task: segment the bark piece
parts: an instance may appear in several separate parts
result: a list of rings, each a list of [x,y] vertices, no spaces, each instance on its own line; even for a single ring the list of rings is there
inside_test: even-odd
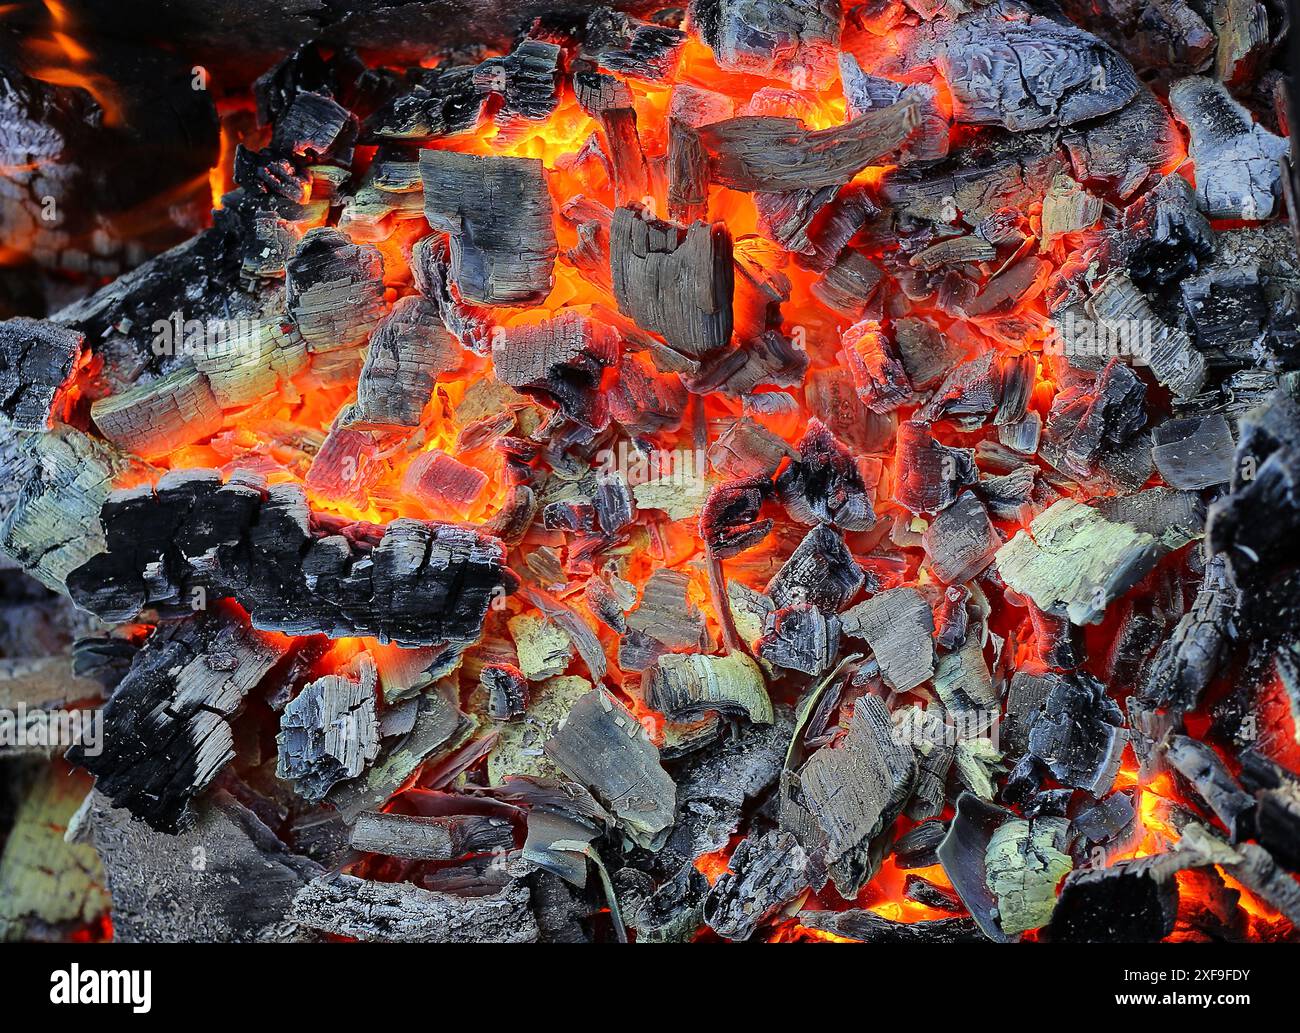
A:
[[[1071,858],[1060,850],[1064,843],[1067,821],[1061,818],[1041,818],[1031,822],[1014,818],[997,827],[988,844],[985,860],[990,888],[997,898],[1000,925],[1007,935],[1015,935],[1047,925],[1055,910],[1057,885],[1073,868]]]

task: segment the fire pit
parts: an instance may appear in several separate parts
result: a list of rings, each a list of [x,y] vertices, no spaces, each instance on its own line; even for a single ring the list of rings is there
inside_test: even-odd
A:
[[[0,934],[9,939],[156,941],[1282,941],[1300,920],[1300,339],[1300,292],[1282,9],[1273,3],[1052,5],[1017,0],[698,0],[685,9],[648,3],[404,4],[311,17],[266,10],[264,31],[229,35],[221,0],[176,4],[150,26],[49,1],[18,14],[0,69],[2,257],[25,286],[0,298],[0,417],[6,422],[2,675]],[[121,40],[168,38],[168,53]]]

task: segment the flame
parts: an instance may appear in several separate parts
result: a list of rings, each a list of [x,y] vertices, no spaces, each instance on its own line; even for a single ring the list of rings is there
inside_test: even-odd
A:
[[[93,55],[71,35],[71,18],[65,5],[56,0],[42,0],[51,20],[52,27],[48,39],[32,39],[25,42],[25,47],[34,59],[47,62],[27,72],[32,78],[55,85],[82,89],[89,93],[101,109],[103,125],[111,128],[123,125],[123,106],[117,90],[112,81],[87,67]]]

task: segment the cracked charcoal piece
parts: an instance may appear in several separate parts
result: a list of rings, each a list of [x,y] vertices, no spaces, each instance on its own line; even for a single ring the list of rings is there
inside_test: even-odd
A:
[[[661,847],[671,829],[676,803],[676,786],[660,764],[659,751],[650,743],[643,727],[625,706],[602,689],[596,689],[577,699],[560,729],[545,743],[545,756],[573,779],[590,789],[598,800],[612,812],[621,828],[640,846],[653,850]]]
[[[453,860],[469,854],[513,849],[514,844],[513,828],[507,819],[485,815],[455,815],[443,817],[426,817],[393,812],[367,812],[360,815],[352,829],[349,842],[353,849],[395,857],[420,860]]]
[[[597,428],[605,426],[609,419],[607,400],[600,389],[603,370],[617,363],[619,351],[619,338],[611,328],[576,311],[565,310],[555,318],[536,323],[514,325],[493,336],[492,353],[496,377],[502,383],[537,396],[557,406],[567,415],[586,426]]]
[[[712,656],[695,653],[671,653],[663,655],[646,674],[646,699],[653,708],[678,721],[697,719],[712,711],[738,717],[743,716],[755,723],[772,723],[773,713],[761,671],[756,663],[741,651],[722,656]]]
[[[1146,858],[1122,861],[1105,868],[1081,868],[1071,873],[1063,883],[1049,931],[1052,940],[1062,942],[1156,942],[1173,931],[1178,909],[1179,890],[1175,875],[1178,860],[1171,855],[1154,855]]]
[[[844,352],[860,399],[867,408],[876,413],[886,413],[901,406],[910,396],[912,388],[906,371],[878,323],[872,320],[865,320],[849,328],[843,335]]]
[[[844,634],[868,641],[886,684],[898,691],[908,690],[933,677],[935,673],[935,659],[933,642],[934,624],[933,614],[924,597],[913,588],[905,586],[880,593],[850,609],[842,617]]]
[[[647,23],[624,13],[602,7],[595,10],[587,21],[584,53],[592,56],[602,68],[620,75],[652,81],[658,81],[670,77],[677,65],[680,52],[687,39],[686,33],[678,29]]]
[[[436,306],[420,297],[412,296],[399,300],[372,334],[365,363],[359,376],[357,388],[356,419],[365,423],[417,427],[424,408],[432,397],[438,376],[457,368],[461,360],[461,347],[444,328]]]
[[[552,215],[552,206],[540,160],[499,156],[481,157],[425,148],[420,153],[420,172],[424,187],[425,213],[431,227],[450,236],[451,248],[450,275],[462,301],[470,305],[536,305],[550,292],[558,248]]]
[[[1028,730],[1028,751],[1046,766],[1060,784],[1085,790],[1095,796],[1100,796],[1114,783],[1129,736],[1122,712],[1114,701],[1107,696],[1103,685],[1086,672],[1070,672],[1054,682],[1042,706],[1042,711]]]
[[[923,535],[923,543],[928,561],[935,574],[946,584],[958,584],[971,580],[991,562],[1002,541],[990,522],[988,512],[973,492],[966,492],[949,507],[941,511]]]
[[[484,92],[498,95],[502,101],[495,117],[498,124],[509,125],[515,118],[542,122],[558,108],[561,97],[561,67],[564,50],[555,43],[543,40],[524,38],[507,56],[483,60],[474,70],[474,85]]]
[[[906,100],[865,114],[840,126],[810,132],[797,119],[760,116],[739,116],[696,129],[709,158],[710,177],[714,182],[738,191],[776,192],[844,185],[863,169],[893,154],[906,141],[919,124],[919,104],[914,100]]]
[[[893,921],[867,910],[800,912],[797,920],[806,928],[827,932],[837,936],[866,943],[887,944],[935,944],[985,942],[980,930],[974,919],[961,917],[922,920],[914,922]]]
[[[713,49],[720,67],[777,79],[799,75],[808,88],[815,89],[825,85],[834,75],[841,28],[841,6],[838,0],[718,0],[716,12],[701,31]]]
[[[900,814],[912,791],[917,769],[912,747],[896,742],[886,706],[877,696],[864,696],[856,702],[846,736],[838,746],[821,748],[807,762],[798,774],[809,809],[828,838],[827,860],[834,866],[841,862],[835,881],[844,897],[855,895],[868,874],[861,868],[858,860],[873,838]]]
[[[1168,100],[1175,116],[1187,126],[1190,136],[1189,155],[1196,166],[1196,195],[1199,208],[1211,219],[1231,219],[1262,220],[1271,217],[1281,193],[1282,157],[1287,151],[1287,142],[1253,121],[1248,110],[1234,100],[1222,84],[1206,77],[1190,77],[1171,84]]]
[[[806,888],[808,857],[791,834],[771,830],[763,835],[746,837],[731,856],[728,868],[713,885],[704,901],[703,916],[707,925],[724,938],[733,941],[747,941],[759,926]]]
[[[286,263],[286,308],[311,352],[327,352],[359,346],[384,317],[384,265],[380,252],[372,246],[354,243],[337,229],[322,227],[308,231]]]
[[[293,899],[289,918],[306,927],[367,942],[465,943],[470,942],[535,943],[539,934],[536,920],[529,906],[529,890],[515,882],[496,893],[479,896],[464,896],[427,890],[408,883],[382,883],[333,872],[317,878],[301,889]]]
[[[840,640],[840,624],[838,619],[810,603],[798,603],[771,611],[763,623],[763,636],[757,644],[759,657],[775,666],[819,677],[833,665]]]
[[[1170,736],[1165,752],[1166,758],[1171,767],[1182,775],[1228,830],[1230,837],[1235,841],[1252,831],[1256,800],[1251,794],[1244,792],[1211,747],[1184,735]]]
[[[292,634],[369,635],[411,646],[477,641],[492,596],[518,584],[505,565],[502,544],[469,528],[399,518],[383,529],[354,529],[358,542],[312,515],[301,487],[289,484],[265,488],[254,480],[235,478],[223,485],[217,471],[182,471],[161,478],[155,491],[147,486],[111,495],[102,513],[108,551],[91,558],[69,576],[69,590],[79,605],[110,620],[131,620],[146,606],[171,614],[189,613],[196,601],[232,598],[248,611],[255,627]],[[153,570],[167,570],[169,577],[155,577]]]
[[[990,839],[985,856],[988,884],[998,901],[998,921],[1004,932],[1012,936],[1047,925],[1055,908],[1057,883],[1073,868],[1071,858],[1062,852],[1068,824],[1067,819],[1047,817],[1028,821],[1012,817],[996,829]]]
[[[776,482],[777,494],[789,514],[801,523],[810,525],[825,522],[846,531],[863,531],[874,526],[876,519],[871,499],[854,458],[819,419],[814,418],[809,423],[807,431],[799,443],[799,459],[782,471]]]
[[[363,655],[355,678],[347,672],[327,675],[309,683],[282,711],[278,744],[277,777],[293,781],[296,794],[311,802],[320,802],[337,783],[357,778],[378,754],[379,736],[375,697],[377,678],[375,666],[367,655]]]
[[[977,479],[973,450],[942,445],[934,436],[929,426],[921,422],[910,421],[899,425],[896,441],[896,468],[899,472],[894,492],[895,500],[914,514],[937,513],[951,504],[963,486],[975,484]]]
[[[17,431],[42,431],[51,429],[58,396],[67,385],[80,358],[84,337],[76,331],[53,324],[25,318],[0,321],[0,411]]]
[[[731,235],[722,223],[695,223],[686,229],[653,217],[641,206],[617,208],[610,231],[612,279],[619,310],[633,319],[644,330],[660,335],[673,350],[697,359],[725,347],[732,340],[734,277]]]
[[[809,531],[768,585],[765,592],[779,608],[808,602],[830,614],[843,609],[865,583],[866,576],[847,547],[841,534],[828,524],[820,524]]]
[[[252,631],[239,613],[223,608],[197,614],[188,620],[162,625],[136,656],[128,672],[105,707],[103,751],[94,754],[85,746],[73,746],[67,757],[96,776],[97,791],[159,832],[173,833],[193,825],[192,803],[236,754],[232,720],[246,697],[286,653],[286,640]]]

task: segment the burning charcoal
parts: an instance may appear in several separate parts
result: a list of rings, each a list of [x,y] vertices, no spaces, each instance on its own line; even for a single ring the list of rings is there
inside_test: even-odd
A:
[[[971,592],[962,585],[951,585],[946,588],[935,612],[935,623],[936,627],[935,640],[938,647],[944,650],[953,650],[964,642],[968,634],[970,613],[967,605],[971,599]]]
[[[1024,754],[1029,748],[1029,734],[1033,726],[1041,715],[1048,696],[1061,680],[1062,675],[1049,671],[1038,674],[1028,670],[1017,670],[1011,679],[1007,697],[1005,714],[1000,731],[1002,745],[1006,747],[1009,755]]]
[[[420,860],[453,860],[469,854],[512,850],[514,845],[513,827],[507,819],[485,815],[455,815],[443,817],[422,817],[393,812],[366,812],[359,816],[351,831],[350,844],[355,850],[395,857]]]
[[[516,645],[520,670],[529,681],[541,681],[563,673],[567,668],[573,656],[573,646],[571,640],[564,630],[544,616],[533,614],[520,614],[509,619],[508,626]]]
[[[733,717],[745,717],[752,723],[771,724],[773,713],[760,669],[749,656],[740,651],[722,656],[712,656],[695,653],[671,653],[661,656],[645,677],[645,698],[653,708],[678,721],[696,720],[711,710]]]
[[[1266,849],[1253,843],[1245,843],[1234,848],[1242,860],[1230,868],[1230,872],[1245,885],[1265,900],[1294,924],[1300,923],[1300,891],[1294,878],[1279,866]]]
[[[779,608],[808,602],[830,614],[843,609],[865,583],[865,576],[838,532],[829,525],[819,524],[808,533],[768,585],[766,592]]]
[[[1105,868],[1081,868],[1071,873],[1064,882],[1049,930],[1052,940],[1060,942],[1157,942],[1173,931],[1178,909],[1177,859],[1169,855],[1156,855],[1146,858],[1122,861]]]
[[[1234,841],[1251,831],[1255,806],[1254,798],[1242,790],[1212,748],[1184,735],[1175,735],[1170,738],[1165,752],[1168,763],[1189,782],[1199,796],[1223,823]]]
[[[982,642],[984,635],[978,626],[973,633],[967,635],[966,640],[958,650],[938,657],[934,678],[935,689],[947,710],[958,715],[967,715],[976,720],[983,714],[996,709],[999,694],[994,691],[990,671],[984,658]]]
[[[1223,416],[1216,414],[1206,417],[1167,421],[1154,431],[1153,459],[1163,479],[1175,488],[1195,490],[1221,484],[1229,480],[1232,473],[1235,446],[1231,430]]]
[[[815,676],[825,673],[834,663],[840,638],[840,624],[838,619],[809,603],[798,603],[772,611],[765,621],[763,638],[758,642],[757,649],[762,659],[776,666]]]
[[[804,911],[799,913],[798,920],[805,928],[821,931],[843,938],[866,943],[887,944],[941,944],[975,942],[984,942],[978,926],[971,918],[928,919],[914,922],[896,921],[881,916],[872,911],[854,909],[845,911]]]
[[[800,781],[808,807],[828,837],[827,859],[842,897],[854,897],[869,876],[866,853],[871,841],[900,814],[911,793],[916,774],[916,760],[910,747],[896,742],[888,712],[879,697],[865,695],[856,702],[847,735],[838,747],[821,749],[810,758],[800,773]]]
[[[899,869],[924,868],[940,863],[936,851],[947,832],[947,823],[939,820],[923,821],[895,840],[892,858]]]
[[[895,321],[894,330],[896,348],[907,377],[916,389],[921,390],[932,386],[952,368],[960,357],[945,337],[929,324],[917,318],[909,317]]]
[[[600,530],[607,535],[614,535],[632,523],[634,515],[633,497],[623,476],[614,474],[600,477],[598,481],[594,501],[594,508]]]
[[[104,549],[104,537],[96,516],[119,476],[149,473],[147,465],[86,434],[60,425],[48,433],[30,436],[23,445],[15,466],[25,465],[29,469],[24,486],[7,513],[0,536],[0,548],[34,578],[55,592],[66,593],[65,580],[70,572]]]
[[[81,744],[68,750],[68,759],[95,774],[99,792],[157,830],[172,834],[192,824],[191,804],[235,755],[232,719],[247,695],[285,654],[284,644],[254,633],[240,617],[223,609],[201,614],[188,621],[163,625],[142,649],[104,710],[105,741],[101,752],[93,755]]]
[[[1253,121],[1248,110],[1234,100],[1222,84],[1205,77],[1188,77],[1170,86],[1169,102],[1175,116],[1186,125],[1190,136],[1189,155],[1196,166],[1196,195],[1199,208],[1211,219],[1265,220],[1272,215],[1280,195],[1282,173],[1281,159],[1287,148],[1287,142]]]
[[[721,0],[701,23],[701,33],[712,48],[721,68],[775,78],[794,78],[800,88],[818,89],[834,77],[842,17],[838,0]]]
[[[846,531],[869,530],[876,522],[871,500],[854,459],[821,421],[814,418],[799,445],[800,458],[782,471],[776,482],[777,493],[790,516],[804,524],[811,525],[824,522]]]
[[[473,81],[478,90],[501,96],[501,106],[496,115],[497,123],[507,125],[518,118],[537,122],[544,121],[560,104],[563,49],[555,43],[526,37],[505,57],[484,59],[474,70]]]
[[[1033,520],[1028,532],[1022,530],[998,550],[995,561],[998,573],[1010,588],[1033,599],[1038,606],[1048,612],[1065,612],[1074,624],[1097,623],[1111,603],[1152,570],[1160,554],[1155,538],[1125,523],[1111,522],[1094,509],[1071,499],[1061,499]]]
[[[668,188],[667,201],[671,218],[682,224],[691,224],[704,218],[707,214],[709,178],[707,155],[696,129],[685,120],[673,117],[669,123],[668,168]]]
[[[323,227],[309,231],[302,239],[286,264],[286,308],[311,352],[326,352],[359,346],[379,324],[385,312],[382,256],[376,248],[352,243],[347,236],[335,229]]]
[[[1082,789],[1098,797],[1111,786],[1118,771],[1128,736],[1119,706],[1106,695],[1104,686],[1089,674],[1081,671],[1067,673],[1054,682],[1043,704],[1041,713],[1028,729],[1028,751],[1044,764],[1061,785]]]
[[[1066,472],[1086,478],[1092,473],[1101,454],[1128,444],[1146,423],[1145,386],[1128,366],[1113,357],[1098,375],[1091,390],[1085,394],[1063,391],[1056,396],[1045,430],[1043,457]]]
[[[759,799],[774,786],[781,771],[792,733],[792,719],[789,709],[777,709],[772,724],[744,726],[736,737],[685,759],[673,772],[678,788],[678,818],[664,849],[693,860],[703,854],[724,848],[740,826],[747,802]]]
[[[451,245],[450,275],[462,299],[470,305],[536,305],[551,291],[553,266],[558,250],[550,201],[540,160],[499,156],[482,157],[426,148],[420,152],[420,172],[424,184],[425,214],[432,229],[449,234]]]
[[[419,297],[400,299],[372,334],[365,363],[358,380],[356,409],[357,419],[366,423],[412,427],[417,426],[424,408],[430,400],[438,376],[457,368],[462,360],[459,346],[443,327],[435,306]]]
[[[429,890],[407,883],[382,883],[333,872],[316,878],[295,895],[289,917],[300,925],[366,942],[468,943],[473,942],[528,943],[537,941],[538,931],[535,917],[529,907],[529,891],[515,882],[495,894],[463,897]]]
[[[0,321],[0,413],[7,417],[15,431],[43,431],[52,429],[60,395],[68,386],[81,356],[84,337],[81,333],[58,325],[25,318]]]
[[[368,135],[379,140],[421,140],[470,132],[478,123],[488,95],[475,85],[475,68],[468,66],[444,65],[437,69],[423,70],[420,79],[405,92],[399,93],[383,104],[367,119],[366,128]]]
[[[1018,820],[1009,812],[977,798],[969,793],[962,793],[957,802],[956,814],[936,852],[949,880],[984,936],[996,942],[1007,942],[1014,937],[1004,931],[999,923],[998,899],[989,887],[986,861],[994,836],[1002,825],[1009,820]]]
[[[905,809],[906,816],[915,820],[935,817],[942,813],[947,801],[947,782],[956,751],[946,713],[942,706],[933,704],[925,709],[915,706],[907,707],[893,713],[897,736],[912,744],[918,756],[918,771],[913,793]]]
[[[728,869],[716,881],[704,901],[703,917],[708,926],[724,938],[733,941],[749,940],[756,929],[807,888],[808,857],[793,836],[784,832],[772,831],[762,835],[746,837],[737,847],[730,860]]]
[[[873,412],[882,413],[895,409],[906,401],[912,389],[906,373],[876,321],[867,320],[856,324],[845,331],[843,338],[845,353],[861,401]]]
[[[660,764],[658,752],[648,739],[642,726],[621,702],[599,688],[581,697],[573,706],[560,729],[545,743],[545,756],[581,785],[586,786],[614,815],[620,827],[641,847],[655,851],[664,843],[673,820],[676,803],[676,787]]]
[[[1137,814],[1132,797],[1128,793],[1116,792],[1076,815],[1073,821],[1074,828],[1091,844],[1110,844],[1120,842],[1134,831],[1134,824]]]
[[[1259,64],[1266,56],[1272,44],[1267,6],[1245,0],[1217,5],[1212,10],[1212,20],[1218,44],[1215,64],[1217,79],[1231,86],[1239,86],[1258,73]]]
[[[619,345],[618,338],[612,329],[575,311],[565,310],[555,318],[536,323],[513,325],[494,337],[492,351],[496,377],[503,383],[551,401],[567,415],[586,426],[603,427],[610,419],[600,386],[603,370],[617,362]]]
[[[844,634],[868,641],[886,683],[896,691],[906,691],[933,677],[935,672],[933,641],[934,625],[932,611],[923,596],[913,588],[901,587],[882,592],[850,609],[842,617]]]
[[[731,259],[731,236],[722,224],[697,223],[685,229],[651,217],[647,210],[636,206],[616,209],[611,230],[611,261],[614,289],[620,311],[632,318],[644,330],[661,335],[671,348],[696,359],[722,348],[731,341],[734,271]]]
[[[844,185],[863,169],[894,153],[919,125],[919,104],[914,100],[906,100],[865,114],[842,125],[822,130],[806,130],[797,119],[759,116],[741,116],[697,128],[708,155],[711,181],[738,191],[775,192]]]
[[[1121,110],[1067,134],[1062,141],[1069,154],[1075,178],[1082,182],[1099,181],[1112,184],[1119,197],[1128,198],[1151,176],[1166,168],[1177,156],[1180,142],[1178,133],[1169,114],[1148,88],[1140,87],[1133,99]]]
[[[805,393],[808,407],[851,452],[858,454],[883,451],[893,438],[894,417],[875,413],[866,408],[857,396],[851,374],[842,368],[813,371],[808,375]]]
[[[1011,520],[1022,524],[1032,519],[1037,507],[1038,485],[1036,468],[1027,464],[1004,475],[982,477],[974,487],[974,494],[984,501],[991,516],[1000,520]]]
[[[493,720],[506,721],[523,715],[529,702],[529,691],[527,677],[516,667],[502,662],[484,665],[480,675],[480,680],[488,694],[487,713]]]
[[[851,249],[844,252],[811,288],[814,296],[823,304],[846,317],[856,320],[861,320],[885,275],[880,268],[857,251]]]
[[[950,506],[940,512],[923,536],[926,555],[932,570],[946,584],[959,584],[971,580],[991,562],[1001,542],[989,519],[986,509],[972,492],[966,492]]]
[[[411,645],[476,641],[492,597],[517,583],[504,565],[502,544],[467,528],[405,520],[392,521],[365,553],[345,536],[314,524],[301,486],[287,484],[266,488],[250,480],[233,479],[223,486],[216,471],[184,471],[161,478],[155,491],[146,487],[110,496],[101,515],[108,551],[91,558],[69,577],[69,590],[83,607],[116,620],[130,620],[146,606],[181,615],[210,599],[233,598],[250,614],[255,627],[295,634],[371,635]],[[171,579],[144,576],[154,570],[168,570]]]
[[[145,457],[161,457],[182,447],[205,439],[220,430],[223,424],[222,409],[206,376],[194,368],[182,368],[164,377],[95,401],[91,407],[91,416],[100,433],[109,441],[126,451]]]
[[[277,743],[279,750],[276,776],[293,782],[297,794],[311,802],[321,801],[336,783],[357,778],[377,755],[379,742],[375,700],[376,670],[368,655],[362,654],[355,679],[346,673],[327,675],[310,683],[284,708]]]
[[[1059,237],[1065,234],[1077,232],[1095,225],[1101,216],[1102,201],[1088,193],[1071,177],[1062,175],[1055,177],[1044,200],[1042,215],[1042,237],[1039,250],[1045,251]]]
[[[115,942],[262,942],[284,939],[286,918],[294,895],[322,870],[314,861],[290,852],[268,827],[224,790],[217,790],[197,808],[193,828],[174,834],[157,833],[97,792],[90,795],[86,820],[91,839],[104,867],[106,884],[113,901],[111,915]],[[194,865],[196,857],[205,859],[201,867]]]
[[[466,465],[437,449],[431,449],[417,455],[407,468],[402,479],[402,491],[422,504],[434,515],[446,508],[460,515],[468,513],[487,485],[488,477],[482,471]]]
[[[663,883],[647,897],[636,913],[632,923],[637,933],[637,942],[657,943],[670,942],[689,942],[698,932],[704,921],[703,911],[705,899],[710,890],[709,881],[690,863],[683,865],[672,879]]]
[[[285,112],[275,121],[270,146],[272,153],[283,155],[293,155],[312,159],[331,158],[346,166],[352,160],[352,149],[359,131],[357,119],[344,107],[328,96],[306,91],[297,93]]]
[[[1056,886],[1073,867],[1072,859],[1062,851],[1066,837],[1067,821],[1059,818],[1041,818],[1030,822],[1011,817],[994,831],[987,846],[985,860],[990,890],[997,898],[999,923],[1004,933],[1011,936],[1042,927],[1050,921],[1056,904]]]
[[[977,482],[973,450],[947,446],[939,443],[926,423],[910,421],[899,425],[895,458],[896,479],[894,499],[914,514],[936,513],[950,505],[955,500],[960,488]]]
[[[587,21],[584,54],[590,56],[604,69],[622,75],[652,81],[659,81],[671,77],[676,68],[681,50],[686,41],[686,34],[681,30],[645,22],[619,11],[601,7],[594,11]]]
[[[1123,227],[1126,231],[1125,243],[1133,243],[1128,266],[1133,282],[1145,290],[1166,286],[1194,272],[1215,253],[1214,236],[1208,221],[1197,209],[1194,191],[1190,183],[1177,173],[1171,173],[1123,212]]]
[[[1109,47],[1077,27],[1035,14],[1009,19],[998,9],[983,9],[952,20],[935,19],[895,34],[896,47],[889,48],[893,57],[874,70],[881,74],[905,72],[934,63],[953,93],[954,120],[973,125],[1000,125],[1014,132],[1080,123],[1119,110],[1135,96],[1141,86],[1129,65]]]
[[[661,652],[690,648],[699,648],[706,633],[704,617],[688,597],[689,579],[684,575],[670,570],[657,570],[650,577],[644,587],[640,604],[627,618],[628,634],[620,651],[620,663],[625,669],[644,670],[659,654],[648,658],[644,664],[634,666],[625,661],[624,652],[633,636],[641,636],[658,645]]]
[[[718,484],[712,488],[701,512],[699,526],[700,536],[714,556],[721,559],[736,555],[754,546],[766,538],[773,526],[770,519],[759,519],[763,500],[771,490],[771,482],[764,477]]]
[[[888,106],[902,100],[915,100],[920,106],[920,128],[916,135],[901,151],[902,163],[910,161],[933,161],[948,156],[950,123],[939,108],[936,89],[930,83],[919,83],[906,86],[891,79],[865,74],[851,53],[840,53],[838,60],[842,84],[850,116],[855,117],[875,109]]]

